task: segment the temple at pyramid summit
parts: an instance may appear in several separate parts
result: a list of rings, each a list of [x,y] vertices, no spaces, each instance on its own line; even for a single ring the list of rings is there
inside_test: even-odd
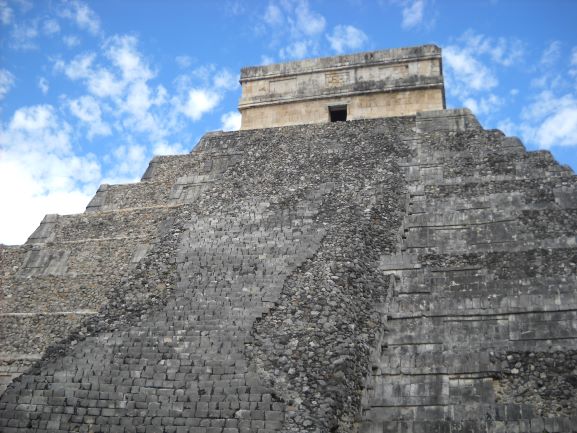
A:
[[[396,49],[299,61],[263,66],[242,68],[241,75],[242,95],[239,106],[242,117],[242,129],[268,128],[300,124],[324,123],[330,121],[368,119],[387,117],[414,115],[418,112],[445,109],[444,85],[443,81],[441,51],[437,46],[427,45],[418,47]]]
[[[569,167],[558,164],[548,151],[528,152],[519,139],[482,126],[470,110],[445,108],[441,48],[428,45],[245,68],[241,72],[241,131],[207,133],[189,154],[153,158],[139,183],[101,186],[82,215],[47,215],[25,244],[0,248],[0,431],[8,433],[40,432],[181,433],[418,433],[577,432],[577,178]]]

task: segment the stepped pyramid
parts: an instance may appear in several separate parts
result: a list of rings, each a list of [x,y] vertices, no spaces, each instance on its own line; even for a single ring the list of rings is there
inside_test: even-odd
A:
[[[243,128],[239,131],[207,133],[189,155],[154,157],[139,184],[101,186],[83,215],[48,215],[24,246],[0,247],[0,342],[0,432],[175,432],[179,433],[302,432],[507,432],[577,432],[577,176],[545,151],[527,152],[520,141],[497,130],[484,130],[468,109],[445,109],[440,50],[431,45],[244,69],[241,76]]]

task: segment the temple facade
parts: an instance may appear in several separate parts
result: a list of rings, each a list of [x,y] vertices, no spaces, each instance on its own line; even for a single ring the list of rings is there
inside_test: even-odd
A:
[[[393,49],[305,60],[279,64],[242,68],[241,74],[242,95],[238,106],[242,116],[242,130],[305,124],[411,115],[421,111],[445,109],[444,84],[442,70],[441,49],[433,44],[415,47]]]

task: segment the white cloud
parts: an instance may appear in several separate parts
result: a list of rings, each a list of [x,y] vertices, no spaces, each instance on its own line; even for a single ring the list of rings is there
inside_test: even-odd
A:
[[[267,65],[275,63],[275,59],[273,57],[265,55],[261,55],[260,65]]]
[[[105,136],[111,134],[111,129],[102,119],[102,113],[99,103],[91,96],[84,96],[70,101],[69,106],[71,113],[83,122],[87,124],[88,128],[88,138],[91,139],[95,136],[100,135]]]
[[[105,54],[112,62],[116,66],[120,69],[123,79],[127,81],[136,80],[147,80],[153,77],[154,74],[143,59],[137,48],[138,41],[136,37],[127,35],[120,36],[116,35],[108,39],[106,43],[106,49]]]
[[[326,27],[326,20],[324,16],[310,8],[308,0],[271,0],[261,18],[264,26],[257,26],[257,32],[266,33],[271,40],[271,46],[279,46],[282,40],[283,46],[278,49],[278,54],[281,59],[297,59],[316,54],[319,50],[319,44]]]
[[[524,52],[524,43],[514,38],[490,37],[469,30],[457,39],[457,43],[444,47],[443,51],[444,71],[446,86],[449,95],[456,97],[460,103],[469,108],[478,115],[490,115],[500,110],[508,100],[502,96],[498,96],[495,90],[499,84],[497,72],[501,68],[508,67],[523,60]],[[515,97],[515,91],[511,91],[509,97]]]
[[[272,2],[268,4],[268,5],[263,18],[266,23],[271,26],[277,26],[283,23],[284,19],[283,13],[280,7]]]
[[[456,85],[464,89],[462,93],[466,93],[470,89],[476,91],[491,89],[498,85],[498,81],[496,75],[486,66],[473,56],[468,49],[462,49],[456,46],[448,46],[443,51],[444,60],[449,69],[452,78],[456,81]]]
[[[33,4],[31,0],[13,0],[18,6],[22,12],[26,12],[30,10],[33,6]]]
[[[0,183],[4,185],[19,185],[13,188],[8,187],[0,189],[0,201],[11,204],[11,212],[0,212],[0,242],[9,243],[23,243],[45,214],[79,212],[83,210],[96,187],[96,183],[100,175],[100,167],[93,155],[76,156],[71,150],[70,137],[71,129],[69,125],[57,117],[55,109],[49,105],[38,105],[21,108],[15,112],[7,125],[0,125],[0,147],[1,151],[0,166]]]
[[[505,118],[505,119],[500,121],[497,125],[497,128],[504,132],[507,136],[515,136],[518,132],[518,125],[515,123],[509,118]]]
[[[296,22],[293,24],[299,32],[305,35],[310,36],[316,35],[321,33],[324,31],[326,24],[325,18],[320,14],[310,10],[309,5],[307,0],[302,0],[295,2],[294,11],[296,18]]]
[[[234,111],[223,114],[221,117],[221,127],[223,131],[235,131],[240,129],[241,125],[241,113]]]
[[[182,56],[178,56],[174,59],[179,67],[185,69],[190,67],[192,63],[192,59],[190,56],[184,55],[180,55]]]
[[[536,140],[540,147],[549,148],[554,145],[565,146],[577,146],[577,105],[573,104],[573,106],[560,108],[547,117],[539,127],[536,133]]]
[[[503,98],[491,93],[491,94],[477,98],[470,97],[465,99],[464,104],[465,107],[470,109],[474,114],[479,115],[486,115],[498,110],[504,103]]]
[[[406,29],[410,29],[419,26],[423,21],[424,16],[425,0],[410,0],[403,2],[402,19],[402,28]]]
[[[524,139],[529,143],[533,143],[541,148],[548,149],[554,146],[577,146],[577,97],[571,94],[566,94],[559,97],[552,92],[547,90],[542,92],[534,98],[533,102],[524,109],[521,116],[523,120],[520,129]]]
[[[334,27],[332,34],[326,36],[330,44],[332,49],[338,53],[342,53],[348,50],[358,50],[365,45],[368,39],[367,35],[362,30],[350,25],[338,25]]]
[[[64,6],[60,12],[60,15],[65,18],[69,19],[74,22],[78,27],[95,35],[99,33],[100,29],[100,20],[96,13],[85,3],[77,0],[73,0],[69,1],[65,1]]]
[[[127,86],[154,78],[154,74],[142,58],[136,48],[137,40],[131,36],[116,36],[109,39],[105,45],[105,55],[116,68],[112,69],[95,65],[96,53],[87,53],[76,56],[73,60],[68,63],[61,61],[56,62],[56,69],[62,71],[70,78],[74,80],[84,80],[90,92],[94,95],[100,97],[113,97],[121,95]]]
[[[10,37],[10,44],[13,49],[20,50],[32,50],[37,48],[35,41],[38,35],[38,24],[36,20],[31,22],[21,23],[17,23],[13,25],[12,31]]]
[[[113,151],[112,156],[114,160],[114,164],[108,175],[104,178],[103,183],[116,184],[137,182],[144,171],[149,161],[149,156],[145,146],[137,144],[126,144],[118,147]]]
[[[56,62],[55,66],[56,70],[63,71],[68,78],[75,80],[83,80],[87,86],[88,90],[94,95],[100,97],[110,97],[120,95],[126,86],[126,82],[115,76],[115,74],[108,69],[94,66],[94,61],[96,56],[93,52],[76,56],[73,60],[68,63],[61,61]]]
[[[288,31],[296,38],[318,35],[324,31],[326,24],[326,19],[320,14],[310,9],[308,0],[278,0],[269,2],[262,18],[265,24],[282,31]]]
[[[214,91],[207,89],[191,89],[188,93],[186,100],[180,107],[181,112],[192,120],[195,121],[199,120],[203,115],[213,110],[217,106],[221,99],[221,95]]]
[[[70,150],[69,137],[69,126],[57,119],[54,108],[50,105],[37,105],[18,109],[14,114],[9,124],[7,131],[3,131],[5,139],[7,133],[18,142],[21,149],[25,151],[41,146],[48,151],[61,152],[66,152]]]
[[[57,20],[53,19],[48,19],[44,21],[43,26],[43,30],[44,34],[50,36],[60,32],[60,26]]]
[[[464,45],[466,50],[474,56],[488,55],[491,60],[495,63],[504,66],[510,66],[520,61],[524,55],[525,46],[521,41],[515,38],[506,38],[502,37],[496,38],[488,37],[482,34],[478,34],[471,30],[467,30],[459,39]]]
[[[542,53],[540,61],[541,65],[547,66],[551,66],[558,61],[561,55],[561,43],[558,41],[552,41],[548,46]]]
[[[238,76],[225,69],[218,69],[212,65],[199,67],[187,74],[176,77],[176,94],[170,95],[164,86],[154,86],[150,83],[157,76],[138,48],[138,38],[127,35],[116,35],[105,40],[99,53],[91,52],[81,54],[69,61],[58,60],[55,64],[55,70],[62,72],[72,80],[78,80],[84,83],[89,94],[101,106],[109,107],[106,111],[107,116],[112,116],[115,120],[106,122],[127,137],[142,142],[143,137],[134,138],[136,134],[147,134],[145,139],[149,142],[166,142],[168,136],[184,128],[184,119],[197,121],[216,107],[226,92],[238,89]],[[72,105],[75,115],[85,122],[90,122],[86,116],[88,106]],[[89,136],[100,135],[109,133],[109,128],[98,122],[89,131]]]
[[[63,72],[69,79],[82,81],[93,102],[90,106],[83,106],[87,109],[96,104],[109,107],[107,115],[114,117],[115,121],[109,123],[124,134],[146,133],[148,140],[155,141],[162,140],[168,133],[166,124],[173,121],[166,112],[155,113],[153,109],[165,105],[169,100],[166,89],[162,86],[151,87],[150,82],[156,75],[138,49],[138,41],[136,37],[127,35],[116,35],[105,40],[99,53],[91,52],[80,54],[68,62],[60,60],[55,63],[55,70]],[[96,123],[89,130],[89,138],[98,135],[106,135],[111,132],[106,123]],[[73,106],[75,114],[82,119],[87,111],[79,106]]]
[[[13,11],[9,6],[6,0],[0,0],[0,21],[3,25],[7,25],[11,23],[13,18]]]
[[[233,1],[227,1],[225,5],[225,12],[230,15],[240,15],[244,13],[245,12],[245,8],[241,1],[237,0]]]
[[[73,48],[79,45],[80,45],[80,39],[78,36],[72,35],[67,35],[62,38],[64,44],[69,48]]]
[[[570,67],[569,74],[574,77],[577,77],[577,46],[573,48],[571,54],[570,63]]]
[[[140,80],[130,85],[125,101],[124,109],[128,112],[141,118],[150,108],[153,103],[151,99],[151,92],[149,87],[145,81]]]
[[[230,72],[230,71],[226,69],[221,69],[223,70],[218,71],[214,77],[213,82],[215,88],[219,89],[232,90],[236,90],[239,86],[239,80],[240,78],[238,74],[234,74]]]
[[[152,111],[153,106],[161,106],[167,101],[167,92],[163,86],[159,86],[153,91],[145,81],[137,81],[130,86],[122,104],[122,106],[118,108],[128,116],[123,119],[123,124],[130,130],[137,132],[145,132],[149,134],[152,139],[157,140],[161,139],[168,133],[162,125],[162,121]]]
[[[40,77],[38,81],[38,86],[42,93],[45,95],[48,93],[49,89],[49,84],[45,77]]]
[[[577,66],[576,68],[577,58],[574,64],[572,61],[573,50],[568,60],[568,65],[564,62],[560,65],[560,60],[564,54],[562,48],[562,43],[559,41],[551,41],[543,51],[539,62],[531,69],[531,73],[537,71],[539,74],[530,81],[531,87],[541,90],[551,90],[566,91],[567,88],[577,83],[573,83],[571,78],[577,75]],[[569,66],[567,70],[564,70],[565,65]]]
[[[0,100],[2,100],[5,96],[11,89],[14,85],[15,79],[12,73],[5,69],[0,69]]]
[[[174,143],[170,144],[165,142],[156,143],[153,147],[153,155],[169,155],[184,154],[190,151],[184,147],[181,143]]]
[[[55,69],[64,72],[70,79],[75,80],[88,77],[91,75],[92,65],[94,61],[95,57],[95,53],[88,53],[86,54],[78,55],[68,63],[61,60],[57,61],[55,65]]]
[[[310,40],[299,40],[301,41],[296,41],[283,48],[279,49],[279,57],[282,59],[301,59],[313,54],[317,51],[317,44]]]

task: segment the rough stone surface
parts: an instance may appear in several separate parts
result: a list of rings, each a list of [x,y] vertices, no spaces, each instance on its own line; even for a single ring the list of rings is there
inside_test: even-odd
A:
[[[0,340],[0,386],[6,388],[0,399],[0,432],[222,432],[566,432],[577,431],[577,238],[577,179],[570,169],[558,165],[548,152],[527,153],[519,140],[482,128],[468,110],[446,110],[405,117],[207,134],[190,155],[154,158],[139,184],[101,187],[83,215],[47,217],[24,246],[0,248]]]
[[[241,129],[267,128],[301,124],[325,123],[330,121],[329,106],[345,106],[348,120],[353,120],[412,115],[420,111],[445,109],[445,101],[440,48],[432,44],[414,47],[402,48],[303,60],[263,66],[246,67],[241,70],[240,80],[242,91],[239,107],[242,117]]]

